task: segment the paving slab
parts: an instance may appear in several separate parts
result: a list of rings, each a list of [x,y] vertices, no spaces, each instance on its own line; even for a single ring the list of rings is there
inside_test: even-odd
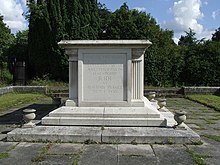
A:
[[[182,145],[153,145],[153,149],[155,153],[159,160],[160,164],[173,165],[173,164],[178,165],[192,165],[196,164],[192,159],[192,158],[188,152],[187,152],[185,147]]]
[[[31,159],[39,154],[41,150],[46,144],[42,144],[38,143],[39,144],[31,143],[21,142],[23,143],[19,143],[13,150],[9,152],[9,156],[8,158],[4,158],[0,160],[0,164],[5,165],[13,165],[17,164],[22,165],[30,165],[34,163],[31,160]]]
[[[198,125],[194,124],[186,124],[192,129],[200,129],[200,127]]]
[[[117,145],[86,145],[84,149],[82,155],[81,153],[80,159],[78,163],[78,165],[117,165],[118,163],[118,152]]]
[[[203,145],[188,145],[188,148],[201,155],[202,155],[210,157],[216,157],[220,156],[220,143],[211,139],[207,139],[209,138],[202,137]]]
[[[16,142],[4,142],[0,141],[0,153],[7,152],[9,152],[7,151],[18,143]]]
[[[118,165],[158,165],[159,163],[157,159],[158,158],[152,157],[148,157],[135,155],[131,156],[133,155],[129,156],[123,155],[124,156],[119,156],[119,160]],[[165,164],[160,164],[163,165]]]
[[[131,155],[138,155],[148,157],[155,157],[154,153],[150,145],[139,145],[125,144],[122,144],[118,145],[118,151],[119,155],[125,155],[123,156],[128,155],[128,156]]]
[[[122,144],[118,145],[118,156],[119,156],[118,160],[118,164],[121,165],[134,165],[153,164],[157,164],[158,162],[158,160],[153,151],[150,145],[137,145],[125,144]]]
[[[41,162],[38,162],[32,164],[34,165],[72,165],[75,158],[75,156],[73,155],[46,155],[45,158],[45,160]]]
[[[54,144],[50,149],[47,154],[62,155],[71,155],[78,154],[83,146],[83,144],[77,144],[67,143],[63,143],[61,144]]]
[[[204,161],[204,163],[208,165],[219,165],[220,161],[220,156],[214,156],[216,157],[206,158]]]

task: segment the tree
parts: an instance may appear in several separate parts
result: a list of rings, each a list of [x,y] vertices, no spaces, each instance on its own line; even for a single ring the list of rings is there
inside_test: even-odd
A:
[[[137,10],[130,10],[125,2],[119,9],[112,13],[104,6],[99,6],[100,17],[101,21],[100,35],[100,39],[148,39],[154,44],[146,51],[145,60],[145,83],[151,85],[158,85],[163,86],[167,84],[172,83],[176,84],[178,80],[178,76],[181,71],[177,64],[181,63],[181,59],[178,55],[176,49],[177,47],[172,40],[173,32],[168,30],[162,30],[155,20],[150,14],[146,14],[145,12],[141,12]],[[173,73],[172,68],[177,68],[175,75]],[[174,64],[172,60],[176,62]]]
[[[98,3],[98,11],[100,24],[99,26],[98,39],[106,39],[108,38],[108,34],[106,34],[106,32],[108,28],[110,25],[112,13],[104,4]]]
[[[219,85],[220,79],[219,80],[220,73],[219,69],[220,59],[220,42],[206,41],[200,42],[203,40],[197,40],[194,36],[197,34],[190,30],[190,32],[186,32],[186,36],[182,36],[183,39],[181,43],[180,51],[184,61],[182,69],[182,72],[180,76],[180,80],[186,85],[215,85]],[[216,33],[217,35],[217,30]]]
[[[158,25],[156,25],[156,21],[149,15],[151,14],[147,14],[144,12],[140,12],[136,10],[130,10],[126,3],[124,3],[121,7],[114,12],[112,13],[104,6],[100,6],[99,10],[101,22],[100,29],[100,34],[102,34],[98,37],[101,39],[150,39],[150,40],[154,38],[154,35],[151,33],[154,31],[158,32],[160,29]]]
[[[9,48],[14,41],[14,36],[12,35],[10,30],[3,21],[3,16],[0,16],[0,83],[3,82],[9,83],[12,79],[12,77],[10,73],[9,74],[8,66],[8,62],[7,53]]]
[[[30,13],[29,24],[28,46],[29,62],[32,67],[31,74],[31,75],[41,77],[45,75],[46,74],[50,73],[50,65],[51,45],[51,29],[48,11],[47,9],[46,2],[40,1],[36,1],[38,2],[32,1],[29,6]]]
[[[3,21],[3,16],[0,16],[0,30],[1,28],[0,33],[0,67],[2,66],[4,62],[7,62],[7,58],[6,54],[5,54],[7,50],[14,41],[14,36],[12,35],[10,30]]]
[[[195,38],[196,33],[190,28],[189,27],[189,32],[185,31],[186,35],[184,37],[182,34],[179,40],[178,45],[184,46],[182,45],[187,46],[188,46],[196,43],[197,41],[196,36]]]
[[[212,41],[215,41],[220,42],[220,27],[217,29],[216,29],[214,34],[212,34]]]
[[[23,30],[25,31],[18,31],[16,34],[14,43],[9,47],[7,54],[8,59],[10,59],[10,61],[16,58],[19,61],[27,61],[28,59],[28,33],[29,31],[27,30]]]
[[[30,13],[29,16],[29,49],[30,63],[33,68],[32,75],[35,76],[42,77],[45,75],[49,75],[49,78],[64,80],[68,80],[68,61],[67,57],[64,53],[64,51],[60,49],[57,43],[63,39],[96,39],[98,35],[99,24],[98,9],[96,0],[53,0],[43,1],[38,0],[37,3],[33,0],[29,6]]]

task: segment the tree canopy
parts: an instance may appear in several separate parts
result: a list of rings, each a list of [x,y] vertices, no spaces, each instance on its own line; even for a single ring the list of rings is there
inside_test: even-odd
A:
[[[216,41],[220,42],[220,26],[219,28],[215,30],[215,32],[212,36],[212,41]]]
[[[154,86],[197,85],[220,85],[220,71],[219,67],[220,63],[220,28],[216,29],[211,40],[207,41],[203,40],[197,40],[195,32],[191,29],[181,36],[177,46],[173,40],[173,31],[161,28],[153,17],[148,13],[129,8],[125,2],[120,8],[113,12],[108,9],[104,4],[97,3],[97,0],[31,0],[29,6],[29,11],[27,18],[29,21],[29,31],[18,32],[15,38],[3,22],[3,18],[0,16],[0,64],[3,65],[3,62],[15,57],[21,60],[25,60],[28,67],[30,77],[43,77],[47,76],[51,79],[62,80],[68,81],[68,59],[64,52],[57,44],[62,39],[70,40],[93,39],[148,39],[153,43],[151,47],[146,50],[145,55],[145,84]]]
[[[96,0],[53,0],[43,1],[38,0],[37,2],[33,1],[32,0],[29,6],[30,11],[29,20],[29,35],[28,39],[29,47],[28,49],[30,58],[29,61],[33,69],[31,75],[41,77],[47,75],[51,78],[55,79],[68,80],[68,63],[67,58],[63,51],[58,47],[57,43],[62,39],[96,39],[98,34],[99,24],[98,8]]]
[[[10,30],[3,21],[3,16],[0,16],[0,67],[2,66],[4,62],[7,62],[7,55],[5,53],[6,51],[14,41],[14,36],[12,35]]]

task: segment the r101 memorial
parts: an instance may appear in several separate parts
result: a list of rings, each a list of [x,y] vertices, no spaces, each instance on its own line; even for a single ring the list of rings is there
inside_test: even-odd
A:
[[[143,95],[144,87],[144,56],[145,50],[152,44],[147,40],[64,40],[59,43],[69,57],[69,99],[67,100],[65,105],[53,111],[41,120],[44,125],[64,125],[115,126],[166,126],[167,124],[166,120],[152,103]]]

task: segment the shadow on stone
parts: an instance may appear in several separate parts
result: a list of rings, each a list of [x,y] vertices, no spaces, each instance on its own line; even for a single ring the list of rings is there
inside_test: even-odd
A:
[[[26,109],[35,109],[36,111],[36,116],[35,120],[40,120],[50,112],[56,109],[56,105],[52,104],[34,104],[24,107],[21,108],[15,111],[5,114],[1,116],[0,117],[0,126],[3,125],[14,125],[12,124],[18,125],[22,123],[23,117],[23,110]]]

